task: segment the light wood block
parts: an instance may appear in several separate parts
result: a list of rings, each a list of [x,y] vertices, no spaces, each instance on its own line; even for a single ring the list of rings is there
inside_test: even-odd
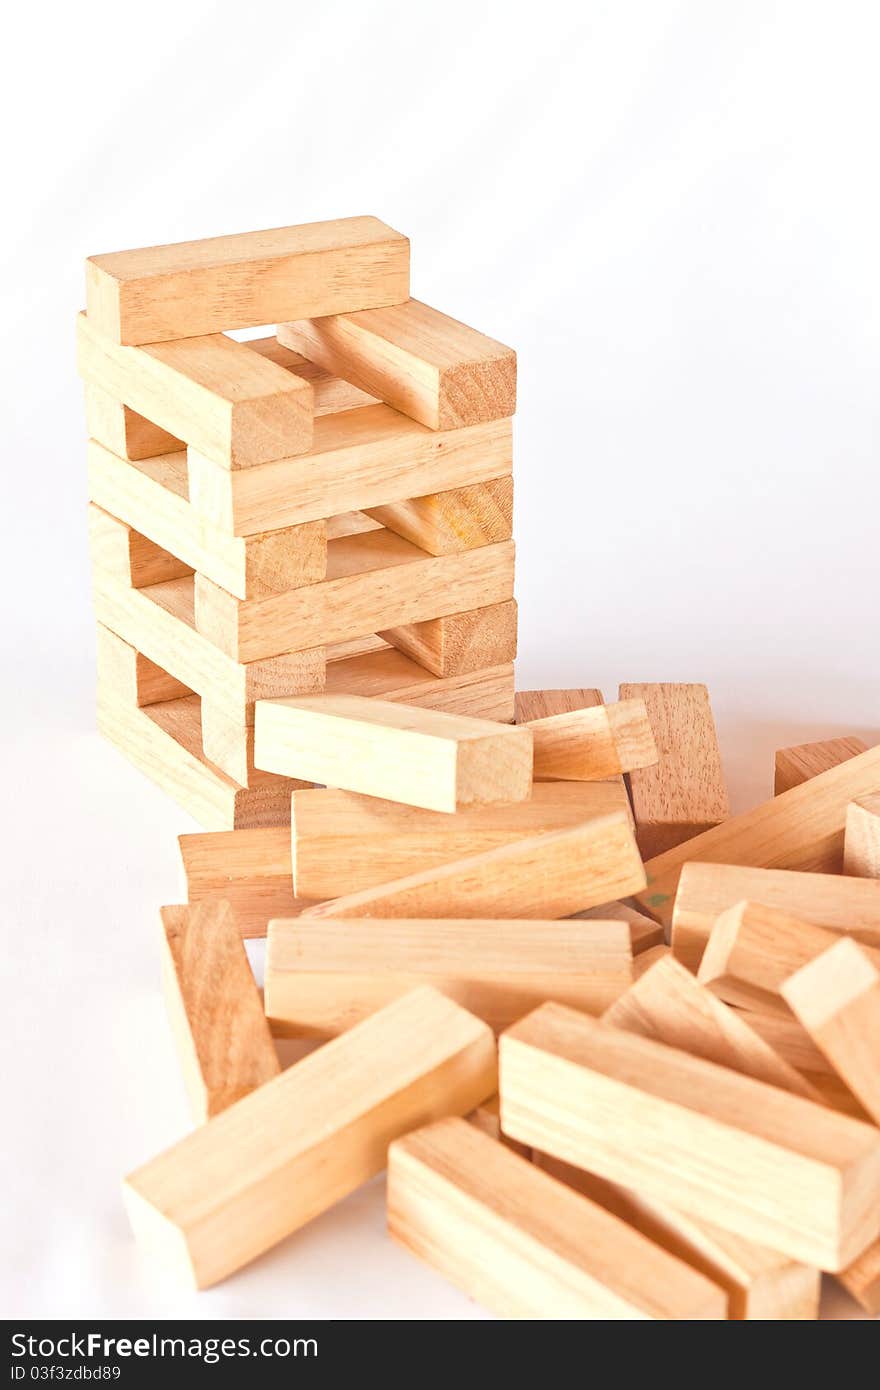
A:
[[[484,1134],[496,1142],[501,1143],[530,1160],[532,1150],[504,1136],[500,1127],[500,1097],[496,1094],[480,1104],[465,1118]]]
[[[807,1264],[834,1271],[846,1267],[880,1232],[880,1133],[869,1126],[773,1086],[555,1004],[546,1004],[509,1029],[500,1039],[500,1085],[502,1129],[521,1142],[672,1205]]]
[[[253,468],[228,470],[192,446],[188,452],[192,502],[209,521],[235,535],[247,535],[479,483],[512,473],[512,434],[510,421],[495,421],[451,431],[431,431],[383,405],[328,414],[315,420],[313,443],[310,452]]]
[[[855,1260],[847,1268],[836,1275],[836,1279],[867,1313],[880,1316],[880,1241],[875,1241]]]
[[[514,415],[516,403],[516,355],[513,350],[415,299],[393,306],[278,325],[278,341],[320,364],[325,370],[348,379],[431,429],[447,429]]]
[[[512,537],[513,515],[513,478],[508,474],[483,482],[369,508],[371,518],[433,555],[451,554],[479,546],[508,540]]]
[[[268,920],[293,917],[312,901],[294,897],[291,874],[290,832],[288,825],[261,829],[180,835],[178,841],[188,900],[192,904],[214,899],[225,899],[232,907],[236,924],[243,937],[266,937]]]
[[[604,700],[600,689],[574,689],[517,691],[516,696],[516,723],[525,723],[604,704]]]
[[[192,695],[192,691],[98,623],[96,643],[103,690],[118,703],[139,708]]]
[[[741,1011],[750,1028],[765,1040],[777,1055],[807,1077],[831,1074],[830,1064],[798,1022],[790,1015],[774,1014],[750,1009]]]
[[[880,878],[880,794],[874,794],[852,802],[847,808],[845,825],[843,869],[845,874],[876,879]]]
[[[433,990],[422,989],[403,997],[294,1065],[128,1176],[125,1186],[126,1201],[136,1236],[171,1262],[198,1287],[210,1286],[234,1272],[336,1203],[383,1168],[389,1144],[401,1134],[449,1114],[465,1114],[496,1090],[495,1040],[487,1026]]]
[[[464,1121],[447,1120],[398,1140],[389,1149],[388,1220],[391,1237],[502,1317],[530,1319],[725,1319],[727,1298],[720,1288],[600,1207],[577,1194]]]
[[[399,651],[387,647],[341,660],[330,660],[331,649],[327,649],[326,689],[329,694],[342,693],[370,696],[502,722],[512,721],[514,705],[514,669],[512,663],[458,676],[437,678]]]
[[[682,865],[698,861],[772,869],[785,869],[830,873],[839,871],[842,857],[844,828],[848,803],[880,788],[880,745],[686,842],[647,862],[648,885],[640,901],[650,914],[669,925]]]
[[[663,928],[651,919],[646,917],[625,903],[613,902],[588,909],[574,915],[581,920],[613,920],[626,922],[630,929],[633,953],[640,956],[664,944]],[[532,795],[537,795],[539,788],[537,784]],[[568,785],[560,782],[559,787]]]
[[[265,982],[265,1007],[275,1036],[329,1037],[338,1034],[407,991],[424,984],[433,986],[484,1020],[498,1033],[548,998],[598,1014],[633,983],[633,957],[628,925],[622,922],[372,920],[367,923],[304,919],[272,921],[269,926]]]
[[[460,805],[527,800],[531,794],[532,750],[530,733],[524,729],[365,697],[323,694],[318,696],[259,702],[256,707],[255,763],[265,770],[436,811],[454,812]]]
[[[646,766],[657,760],[657,751],[644,702],[635,698],[615,704],[584,708],[531,721],[527,725],[534,735],[535,775],[544,778],[580,780],[599,780],[613,777],[632,769]]]
[[[260,996],[230,904],[222,901],[209,901],[196,906],[174,906],[161,908],[162,967],[166,1001],[192,1109],[198,1124],[217,1114],[279,1074],[280,1067]]]
[[[627,1031],[656,1040],[785,1090],[816,1100],[821,1098],[795,1068],[778,1056],[767,1042],[749,1027],[749,1016],[732,1009],[694,979],[694,975],[667,953],[649,969],[604,1012],[604,1021]]]
[[[128,460],[139,460],[184,450],[185,443],[128,407],[97,386],[85,384],[86,419],[88,435],[116,455]]]
[[[643,699],[659,753],[657,763],[631,772],[629,783],[640,851],[646,860],[682,844],[728,818],[729,806],[708,691],[701,684],[625,684],[619,687],[620,700]]]
[[[249,786],[257,770],[254,763],[254,727],[231,717],[224,709],[216,707],[211,700],[201,699],[201,718],[203,749],[207,758],[234,780],[244,786]]]
[[[186,443],[227,471],[251,468],[255,464],[303,453],[311,447],[313,435],[313,392],[309,383],[253,351],[249,346],[219,334],[186,337],[174,342],[157,342],[141,347],[119,347],[99,332],[94,322],[81,313],[77,320],[77,359],[79,372],[88,385],[94,385]]]
[[[778,795],[868,750],[868,745],[856,737],[847,736],[838,738],[783,748],[776,751],[774,761],[774,795]]]
[[[314,391],[314,417],[381,403],[375,398],[348,381],[331,374],[299,354],[283,346],[274,335],[259,339],[248,340],[248,347],[308,382]]]
[[[426,669],[439,677],[459,675],[507,664],[515,659],[517,648],[517,607],[515,599],[477,609],[384,630],[379,635]]]
[[[193,570],[186,563],[145,536],[117,521],[97,508],[89,506],[89,532],[92,560],[123,587],[139,589],[191,576]]]
[[[843,876],[786,870],[760,869],[723,864],[695,863],[684,865],[676,895],[672,924],[672,944],[676,957],[692,971],[697,970],[712,929],[720,914],[746,900],[833,931],[845,932],[872,946],[880,947],[880,883]]]
[[[870,951],[852,940],[844,938],[836,941],[785,979],[780,986],[781,996],[875,1124],[880,1125],[880,953]]]
[[[98,330],[119,344],[151,344],[221,331],[277,323],[285,319],[318,317],[396,304],[409,298],[409,240],[373,216],[341,219],[91,256],[86,263],[87,306]]]
[[[642,881],[643,871],[627,815],[621,811],[601,816],[569,829],[546,833],[381,885],[373,889],[332,899],[306,911],[311,916],[338,918],[361,917],[558,918],[629,893]]]

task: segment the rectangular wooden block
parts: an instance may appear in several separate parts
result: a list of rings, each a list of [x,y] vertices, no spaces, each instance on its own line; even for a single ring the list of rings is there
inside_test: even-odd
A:
[[[184,442],[128,407],[99,387],[86,383],[85,388],[87,434],[119,457],[129,460],[140,460],[186,449]]]
[[[191,904],[218,899],[228,901],[233,910],[235,922],[243,938],[266,936],[268,921],[273,918],[291,918],[312,901],[294,897],[291,874],[290,833],[288,825],[258,829],[180,835],[178,840],[188,899]]]
[[[176,906],[161,908],[162,963],[166,1002],[194,1115],[199,1123],[222,1111],[280,1073],[280,1067],[258,989],[245,952],[231,906],[225,901],[211,901],[195,906]]]
[[[154,343],[141,347],[119,347],[99,332],[93,320],[80,313],[77,320],[77,363],[83,379],[147,418],[227,471],[249,468],[255,464],[303,453],[311,447],[313,435],[313,392],[309,383],[241,343],[220,334]]]
[[[868,750],[868,746],[860,738],[848,736],[784,748],[776,751],[774,762],[774,795],[778,795],[809,780],[819,774],[839,765]]]
[[[574,828],[542,834],[357,893],[330,900],[307,910],[308,915],[336,918],[361,917],[558,918],[632,892],[644,877],[627,814],[622,811],[596,817]]]
[[[489,606],[383,630],[380,636],[429,671],[440,677],[464,674],[509,663],[515,659],[517,648],[517,604],[513,599]]]
[[[672,943],[675,954],[690,970],[696,971],[713,927],[720,914],[746,900],[830,930],[847,932],[869,945],[880,947],[880,883],[841,876],[784,870],[759,869],[723,864],[696,863],[684,865],[675,900],[672,924]]]
[[[255,763],[261,769],[437,811],[454,812],[460,805],[527,800],[532,788],[532,740],[527,730],[366,697],[323,694],[314,697],[257,702],[255,726]]]
[[[130,1175],[124,1184],[127,1205],[136,1235],[168,1258],[200,1288],[220,1281],[326,1210],[384,1167],[389,1142],[412,1129],[449,1114],[465,1114],[497,1088],[494,1038],[487,1026],[435,991],[423,988],[403,997],[296,1064]]]
[[[405,992],[422,984],[432,985],[500,1031],[548,998],[594,1013],[600,1013],[633,982],[633,957],[628,924],[621,922],[401,920],[358,922],[300,920],[270,922],[265,975],[265,1008],[276,1036],[334,1036]]]
[[[844,874],[876,879],[880,878],[880,794],[873,794],[854,801],[847,807],[844,838],[843,870]]]
[[[646,766],[657,760],[657,751],[644,702],[636,699],[561,713],[530,721],[527,725],[533,732],[535,755],[535,775],[557,779],[596,780],[613,777],[632,769]]]
[[[192,695],[192,691],[98,623],[96,637],[97,660],[104,692],[118,703],[139,708]]]
[[[719,1287],[641,1236],[624,1222],[562,1185],[523,1158],[463,1121],[447,1120],[395,1141],[389,1153],[388,1220],[392,1237],[502,1317],[537,1319],[724,1319],[727,1299]]]
[[[509,474],[489,480],[413,498],[394,501],[368,509],[368,516],[433,555],[452,554],[463,550],[511,539],[513,523],[513,479]]]
[[[469,426],[453,431],[432,431],[383,405],[324,415],[315,420],[312,447],[307,453],[251,468],[230,471],[193,446],[188,452],[192,502],[208,520],[236,535],[247,535],[461,487],[494,479],[512,472],[512,433],[510,420]]]
[[[643,906],[666,925],[670,923],[679,878],[683,865],[697,861],[772,869],[786,869],[828,873],[839,871],[848,803],[880,788],[880,745],[740,815],[647,862],[648,885],[641,899]]]
[[[278,325],[279,341],[339,376],[344,377],[432,429],[451,428],[514,415],[516,400],[516,355],[513,350],[415,299],[390,307]]]
[[[277,323],[284,319],[317,317],[397,304],[409,297],[409,240],[373,216],[341,219],[92,256],[86,262],[87,308],[99,331],[118,344],[150,344],[228,330]]]
[[[707,687],[699,684],[626,684],[620,685],[619,699],[643,699],[659,753],[659,762],[631,772],[629,783],[640,851],[646,860],[673,848],[727,819],[729,806]]]
[[[336,648],[328,648],[326,692],[374,696],[389,700],[504,722],[511,722],[514,708],[514,669],[512,663],[452,677],[436,677],[396,649],[387,646],[340,660],[334,659]]]
[[[880,1241],[875,1241],[850,1265],[836,1276],[838,1281],[866,1312],[876,1316],[880,1313]]]
[[[518,691],[516,695],[516,708],[515,717],[517,723],[525,723],[586,708],[603,705],[604,701],[601,691],[594,688],[587,689],[573,689]]]
[[[502,1134],[500,1126],[500,1097],[496,1094],[480,1104],[466,1117],[469,1123],[496,1142],[507,1145],[513,1152],[521,1154],[525,1158],[531,1159],[531,1150],[513,1140],[509,1140]]]
[[[186,563],[147,537],[124,525],[90,504],[88,517],[90,549],[93,562],[125,588],[140,589],[191,576],[193,570]]]
[[[230,716],[226,710],[203,698],[201,705],[201,718],[203,749],[206,756],[212,763],[241,785],[248,786],[257,771],[254,762],[254,727]]]
[[[575,915],[577,919],[590,920],[613,920],[626,922],[629,927],[634,955],[640,956],[664,945],[664,932],[660,925],[623,902],[613,902],[588,909]],[[571,784],[559,783],[560,787]],[[534,793],[538,791],[537,784]]]
[[[780,1089],[555,1004],[546,1004],[508,1030],[500,1039],[500,1082],[502,1129],[516,1139],[605,1178],[688,1210],[691,1214],[812,1265],[835,1271],[848,1265],[880,1232],[880,1134],[873,1128]]]

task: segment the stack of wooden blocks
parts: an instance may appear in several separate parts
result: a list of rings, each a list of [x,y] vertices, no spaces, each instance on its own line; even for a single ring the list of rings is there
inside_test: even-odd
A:
[[[98,624],[99,720],[102,731],[209,829],[278,825],[289,821],[290,791],[307,778],[282,776],[254,765],[253,734],[255,700],[323,691],[366,695],[495,720],[512,720],[516,624],[513,584],[511,418],[515,408],[516,360],[513,351],[409,297],[409,240],[373,217],[358,218],[92,257],[86,265],[87,312],[78,321],[78,364],[86,385],[94,594]],[[241,343],[227,334],[271,324],[272,337]]]

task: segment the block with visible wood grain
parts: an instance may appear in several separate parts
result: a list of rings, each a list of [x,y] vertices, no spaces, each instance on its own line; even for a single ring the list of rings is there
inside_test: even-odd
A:
[[[488,480],[412,498],[393,501],[366,510],[368,516],[432,555],[452,554],[478,546],[511,539],[513,523],[513,478],[508,474]]]
[[[593,688],[586,689],[570,689],[518,691],[516,695],[516,723],[524,723],[605,704],[600,690]]]
[[[632,769],[646,767],[657,760],[657,751],[644,702],[637,698],[613,704],[578,709],[528,721],[524,726],[531,729],[534,739],[535,777],[577,780],[600,780],[610,778]]]
[[[509,663],[515,659],[517,648],[517,607],[515,599],[467,611],[383,630],[379,635],[426,669],[439,677],[453,676]]]
[[[630,929],[633,951],[638,957],[664,944],[664,934],[661,926],[624,902],[611,902],[573,914],[576,919],[589,920],[613,920],[626,922]],[[537,783],[533,795],[539,791]],[[561,787],[569,784],[556,784]]]
[[[505,722],[512,722],[514,706],[514,669],[512,663],[449,677],[437,677],[401,652],[374,638],[369,650],[347,653],[334,645],[327,647],[326,692],[375,696],[404,703]]]
[[[408,994],[298,1062],[129,1175],[123,1190],[136,1237],[197,1287],[207,1287],[227,1277],[352,1192],[385,1166],[388,1146],[399,1135],[448,1115],[464,1115],[497,1090],[496,1043],[488,1026],[430,988]]]
[[[191,904],[225,898],[233,909],[235,921],[243,937],[265,937],[269,920],[274,917],[291,918],[314,900],[296,899],[292,887],[290,826],[280,825],[266,828],[184,834],[177,837],[188,900]]]
[[[875,1128],[778,1088],[648,1038],[636,1036],[557,1004],[546,1004],[505,1032],[500,1039],[501,1128],[515,1139],[607,1179],[681,1207],[693,1215],[808,1264],[832,1271],[847,1267],[880,1233],[880,1133]]]
[[[388,1192],[388,1229],[393,1238],[469,1294],[503,1317],[526,1319],[725,1319],[727,1298],[719,1287],[596,1204],[575,1193],[521,1157],[461,1120],[446,1120],[397,1140],[389,1151]]]
[[[847,808],[844,837],[843,871],[847,875],[876,879],[880,879],[880,792],[855,800]]]
[[[264,770],[437,811],[454,812],[458,806],[529,799],[532,782],[532,745],[529,730],[362,696],[327,695],[257,703],[255,725],[255,763]]]
[[[111,452],[124,459],[135,461],[185,450],[185,442],[136,412],[97,385],[84,384],[87,431],[89,438],[98,442]]]
[[[190,1102],[199,1123],[219,1113],[280,1073],[280,1066],[259,993],[230,903],[217,900],[190,906],[172,906],[161,909],[162,960],[166,1002]]]
[[[854,735],[797,745],[777,750],[774,759],[774,795],[778,795],[868,750],[868,745]]]

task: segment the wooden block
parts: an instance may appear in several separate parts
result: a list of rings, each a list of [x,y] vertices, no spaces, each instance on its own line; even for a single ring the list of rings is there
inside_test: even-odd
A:
[[[514,415],[516,403],[516,355],[513,350],[415,299],[393,306],[278,325],[278,341],[320,364],[324,369],[349,380],[431,429],[447,429]]]
[[[633,959],[628,926],[622,922],[400,920],[360,922],[303,919],[270,922],[265,977],[265,1008],[276,1036],[325,1037],[336,1035],[409,990],[423,984],[431,985],[486,1021],[497,1033],[549,998],[592,1013],[600,1013],[633,983]]]
[[[314,415],[319,416],[381,403],[376,398],[363,391],[351,382],[331,374],[299,354],[283,346],[274,335],[260,339],[248,340],[248,347],[307,381],[312,388],[314,396]]]
[[[87,430],[90,437],[118,456],[128,460],[140,460],[186,449],[184,442],[128,407],[97,386],[86,384],[85,393]]]
[[[585,910],[575,916],[584,920],[614,920],[626,922],[629,926],[633,951],[635,955],[640,955],[664,944],[663,928],[651,919],[646,917],[625,903],[613,902]],[[533,796],[537,796],[540,789],[549,784],[537,784],[533,790]],[[559,787],[568,785],[560,782]],[[587,786],[596,784],[581,784]]]
[[[749,1026],[748,1017],[728,1007],[708,989],[696,981],[691,973],[668,953],[649,969],[603,1013],[604,1021],[627,1031],[651,1038],[772,1085],[818,1101],[818,1093],[755,1032]]]
[[[852,802],[847,808],[845,825],[843,869],[845,874],[876,879],[880,878],[880,794],[873,794]]]
[[[692,839],[647,862],[648,885],[640,900],[650,914],[669,925],[682,865],[698,861],[773,869],[786,869],[833,873],[840,871],[847,803],[880,788],[880,745]]]
[[[486,481],[410,499],[404,499],[368,509],[371,518],[433,555],[451,554],[479,546],[508,540],[512,537],[513,514],[513,479],[509,474]]]
[[[807,1077],[830,1073],[832,1067],[800,1024],[790,1015],[774,1014],[750,1009],[741,1011],[750,1028],[765,1040],[777,1055]]]
[[[190,576],[193,570],[180,559],[138,532],[117,522],[111,517],[90,506],[89,511],[89,525],[90,547],[93,562],[125,588],[140,589]]]
[[[459,675],[506,664],[515,660],[517,648],[517,607],[514,599],[473,610],[383,630],[380,636],[429,671],[440,677]]]
[[[395,1141],[389,1152],[388,1225],[393,1238],[502,1317],[557,1319],[605,1318],[724,1319],[728,1299],[718,1286],[656,1246],[626,1224],[463,1121],[448,1120]]]
[[[383,405],[328,414],[315,420],[313,442],[310,452],[253,468],[230,471],[193,446],[188,451],[192,502],[209,521],[235,535],[247,535],[470,485],[509,475],[512,469],[512,434],[510,421],[495,421],[451,431],[431,431]]]
[[[124,1191],[135,1234],[188,1274],[198,1288],[223,1279],[336,1203],[383,1168],[390,1141],[418,1126],[450,1114],[465,1114],[497,1089],[494,1037],[487,1026],[433,990],[423,988],[403,997],[302,1060],[127,1177]]]
[[[247,469],[256,464],[303,453],[311,447],[313,434],[313,393],[310,384],[242,344],[221,334],[154,343],[141,347],[119,347],[100,333],[93,321],[80,313],[77,322],[77,368],[88,385],[95,385],[227,470]]]
[[[880,1232],[880,1134],[873,1128],[773,1086],[555,1004],[546,1004],[509,1029],[500,1039],[500,1082],[502,1129],[516,1139],[605,1178],[686,1210],[693,1215],[821,1269],[844,1269]]]
[[[720,914],[746,900],[833,931],[844,931],[871,946],[880,947],[880,883],[843,876],[784,870],[759,869],[723,864],[695,863],[684,865],[676,895],[672,923],[672,943],[675,956],[692,971],[697,970],[712,929]]]
[[[852,1264],[836,1275],[836,1279],[859,1304],[867,1312],[875,1316],[880,1314],[880,1241],[874,1241]]]
[[[562,690],[537,690],[516,692],[516,723],[525,723],[586,708],[603,705],[604,701],[601,691],[597,689],[566,689]]]
[[[659,753],[657,764],[632,771],[629,782],[640,852],[645,860],[655,857],[727,819],[729,807],[707,687],[699,684],[621,684],[619,699],[643,699]]]
[[[638,953],[634,959],[634,980],[638,980],[658,962],[667,958],[671,955],[671,950],[664,942],[650,947]]]
[[[612,777],[634,768],[644,767],[657,759],[657,751],[643,700],[635,699],[613,704],[580,709],[530,721],[527,726],[533,732],[535,755],[535,775],[545,778],[580,780],[599,780]]]
[[[192,695],[192,691],[98,623],[97,638],[98,665],[101,670],[103,687],[119,703],[139,708]]]
[[[239,598],[258,598],[322,580],[326,575],[327,547],[325,522],[314,522],[244,538],[231,537],[202,519],[189,503],[185,452],[132,462],[119,458],[92,440],[88,450],[90,499],[102,509],[143,534],[140,542],[163,547],[173,557],[180,557],[160,571],[151,565],[136,587],[198,571]]]
[[[355,217],[92,256],[86,262],[87,307],[99,331],[123,344],[156,343],[221,331],[277,323],[284,319],[319,317],[396,304],[409,298],[409,240],[374,217]]]
[[[774,764],[774,794],[778,795],[809,780],[815,776],[839,765],[868,750],[868,746],[860,738],[847,736],[819,742],[814,742],[776,750]]]
[[[880,1125],[880,964],[880,953],[868,950],[853,940],[844,938],[836,941],[791,974],[780,986],[781,996],[875,1124]]]
[[[257,703],[255,729],[255,763],[261,769],[423,808],[449,812],[473,804],[527,800],[531,794],[532,749],[528,730],[364,697],[326,694]]]
[[[225,898],[233,909],[235,921],[243,937],[265,937],[270,918],[292,918],[313,901],[295,898],[292,886],[290,836],[289,826],[181,835],[178,840],[189,903]]]
[[[501,1143],[530,1160],[532,1150],[504,1136],[500,1127],[500,1097],[496,1094],[480,1104],[466,1117],[468,1121],[483,1133],[496,1142]]]
[[[458,676],[437,678],[399,651],[387,646],[383,649],[341,660],[327,661],[326,689],[329,694],[344,693],[379,697],[408,704],[505,722],[512,721],[514,705],[514,669],[512,663]]]
[[[642,880],[643,871],[627,815],[621,811],[601,816],[569,829],[543,834],[410,876],[358,893],[332,899],[307,910],[308,915],[335,918],[361,917],[558,918],[630,892]]]
[[[214,901],[195,906],[177,906],[161,908],[163,977],[167,1006],[193,1111],[198,1124],[217,1114],[279,1074],[280,1067],[258,989],[245,952],[231,906],[226,902]]]
[[[207,758],[234,780],[244,786],[248,786],[257,771],[254,762],[254,727],[231,717],[224,709],[216,707],[211,700],[202,699],[201,717],[203,748]]]

